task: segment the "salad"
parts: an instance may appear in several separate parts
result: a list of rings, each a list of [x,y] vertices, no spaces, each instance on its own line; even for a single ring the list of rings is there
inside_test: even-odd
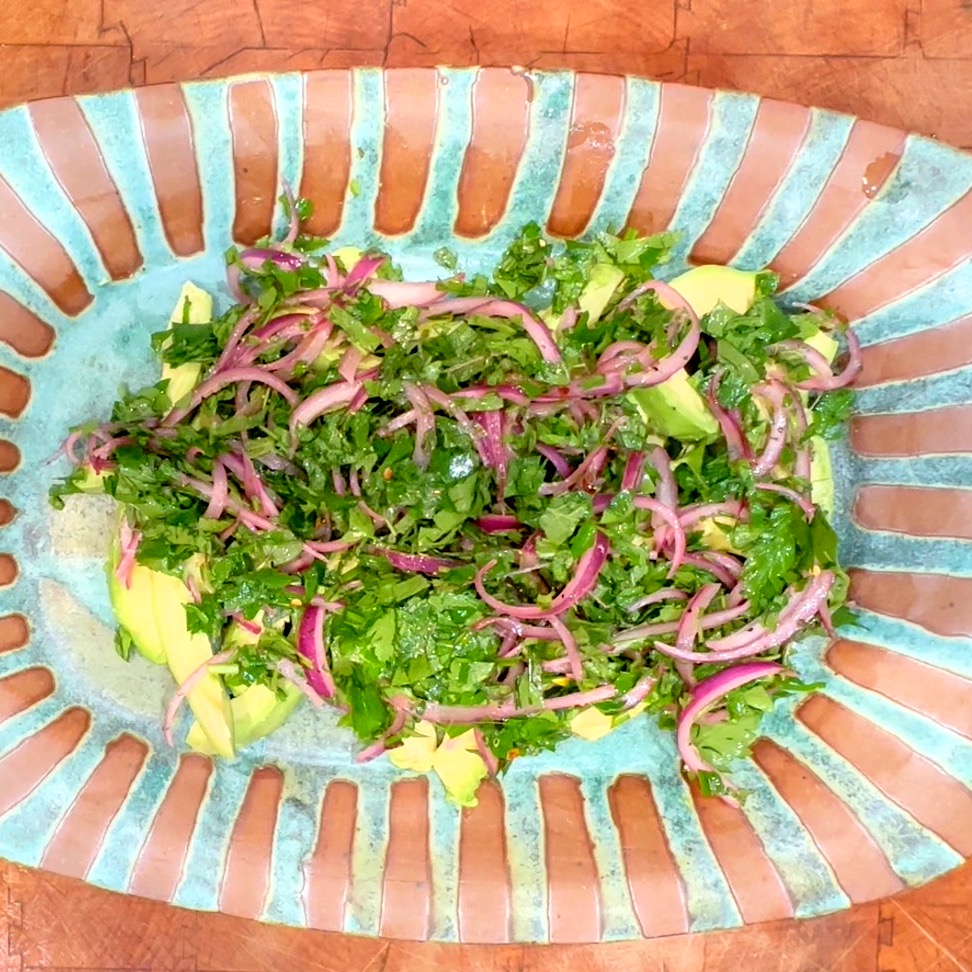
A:
[[[549,240],[535,224],[526,225],[489,275],[464,275],[449,249],[436,251],[443,279],[410,283],[384,253],[338,248],[300,232],[310,204],[283,200],[291,223],[286,238],[227,253],[229,310],[216,314],[212,296],[187,283],[168,325],[151,338],[163,368],[157,384],[137,390],[122,389],[109,418],[75,428],[62,449],[75,468],[50,490],[55,508],[73,493],[103,491],[118,501],[118,526],[108,571],[120,656],[136,651],[171,670],[177,685],[163,728],[171,742],[183,700],[193,715],[185,742],[199,752],[227,757],[280,727],[301,703],[333,709],[362,742],[358,760],[387,756],[401,768],[437,772],[454,802],[471,804],[481,779],[572,736],[598,738],[633,717],[651,717],[674,733],[681,762],[706,793],[729,793],[728,769],[756,740],[760,718],[780,695],[813,690],[785,669],[790,641],[817,624],[829,632],[847,617],[847,582],[828,517],[834,496],[827,441],[840,434],[851,407],[850,384],[861,367],[858,341],[838,318],[811,306],[782,307],[774,298],[776,276],[713,266],[697,267],[665,283],[656,278],[675,236],[599,233],[585,242]]]

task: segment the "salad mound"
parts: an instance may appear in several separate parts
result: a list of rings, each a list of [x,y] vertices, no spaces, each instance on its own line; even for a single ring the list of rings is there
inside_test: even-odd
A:
[[[443,279],[410,283],[383,253],[339,248],[299,232],[308,203],[285,203],[292,223],[286,238],[226,254],[232,307],[215,315],[212,296],[187,284],[169,326],[151,337],[163,367],[160,382],[134,392],[123,388],[109,418],[74,429],[63,448],[75,468],[50,491],[56,508],[72,493],[102,491],[117,500],[120,520],[108,575],[122,658],[136,651],[170,668],[178,684],[163,727],[172,741],[179,704],[187,700],[194,716],[186,743],[200,752],[228,756],[281,726],[301,703],[333,707],[363,743],[358,760],[389,756],[400,767],[438,773],[454,801],[469,804],[482,778],[576,734],[592,739],[645,712],[674,732],[681,762],[707,793],[727,794],[732,760],[746,753],[775,697],[811,690],[784,667],[787,644],[815,624],[831,630],[846,617],[847,584],[828,517],[834,495],[826,441],[842,433],[861,359],[856,339],[840,320],[811,306],[784,308],[774,300],[775,275],[701,266],[664,283],[653,275],[667,258],[674,236],[599,233],[588,241],[554,241],[527,224],[489,276],[458,273],[454,253],[439,250]]]

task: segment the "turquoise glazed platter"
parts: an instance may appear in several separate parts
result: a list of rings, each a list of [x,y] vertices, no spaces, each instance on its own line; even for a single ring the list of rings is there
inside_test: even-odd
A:
[[[118,891],[270,921],[375,936],[472,942],[594,942],[728,928],[772,918],[819,915],[929,882],[972,854],[972,397],[972,158],[932,141],[849,117],[749,96],[622,77],[484,69],[361,70],[241,78],[39,102],[0,113],[0,623],[0,856]],[[160,729],[170,680],[142,659],[117,659],[104,569],[113,512],[89,499],[57,515],[46,504],[48,486],[67,467],[57,450],[73,422],[108,411],[122,382],[135,386],[156,380],[149,341],[190,279],[228,305],[222,252],[271,232],[284,185],[315,201],[311,230],[336,242],[389,250],[411,280],[435,277],[434,250],[448,244],[468,271],[490,267],[522,224],[534,219],[556,236],[578,236],[607,227],[680,232],[666,278],[697,262],[776,270],[788,302],[812,302],[846,316],[865,347],[855,419],[835,453],[841,559],[851,572],[860,626],[798,643],[791,667],[824,690],[777,706],[753,755],[735,774],[750,795],[740,808],[703,797],[679,775],[673,738],[644,717],[593,743],[576,738],[544,756],[519,759],[465,811],[447,802],[437,780],[397,770],[385,759],[358,765],[350,734],[307,706],[283,730],[227,762],[169,748]]]

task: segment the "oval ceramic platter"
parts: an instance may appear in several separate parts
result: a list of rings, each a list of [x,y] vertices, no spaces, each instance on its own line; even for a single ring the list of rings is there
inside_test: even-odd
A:
[[[964,489],[972,477],[972,159],[935,142],[851,118],[746,96],[617,77],[490,70],[359,70],[244,78],[42,102],[0,113],[0,462],[3,468],[0,653],[0,855],[124,892],[274,921],[370,935],[469,941],[596,941],[728,927],[776,917],[817,915],[929,881],[972,855],[972,492]],[[65,460],[48,463],[72,422],[107,410],[120,384],[155,381],[147,335],[160,327],[186,279],[219,291],[224,248],[268,233],[284,181],[316,201],[311,229],[342,242],[387,247],[414,279],[436,274],[431,252],[448,243],[470,270],[490,264],[522,223],[532,218],[565,237],[608,226],[682,231],[671,275],[692,261],[778,270],[788,300],[816,301],[849,317],[866,348],[857,417],[837,462],[843,560],[852,570],[861,623],[831,645],[809,638],[792,655],[796,671],[827,686],[799,707],[781,705],[737,780],[751,792],[741,810],[701,797],[679,777],[673,739],[643,717],[596,744],[574,740],[550,755],[520,760],[466,812],[447,804],[437,782],[397,772],[384,759],[360,767],[349,735],[310,710],[236,761],[216,763],[166,747],[160,729],[169,677],[138,659],[125,666],[115,655],[102,565],[108,531],[104,509],[89,505],[55,516],[45,492]]]

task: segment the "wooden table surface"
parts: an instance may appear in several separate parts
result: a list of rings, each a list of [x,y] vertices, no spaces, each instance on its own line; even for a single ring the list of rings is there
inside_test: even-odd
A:
[[[0,106],[42,96],[93,92],[146,83],[223,76],[241,72],[363,65],[505,64],[645,74],[652,77],[734,88],[854,113],[972,148],[972,0],[803,0],[797,3],[740,0],[284,0],[35,0],[0,4]],[[44,970],[144,970],[148,972],[305,972],[391,972],[460,969],[520,972],[663,970],[667,972],[719,972],[748,967],[757,972],[946,972],[972,969],[972,864],[922,890],[820,919],[777,922],[726,933],[592,947],[459,947],[392,943],[274,927],[222,916],[202,915],[92,889],[81,883],[0,863],[0,972]]]

